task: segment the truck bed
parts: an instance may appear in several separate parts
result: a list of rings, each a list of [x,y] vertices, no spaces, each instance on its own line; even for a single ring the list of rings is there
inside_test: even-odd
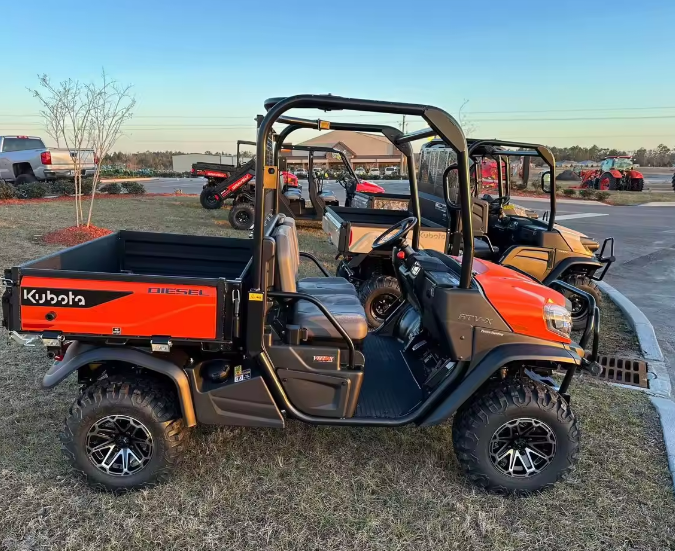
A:
[[[175,340],[219,341],[231,338],[232,308],[228,308],[234,289],[240,289],[249,267],[252,254],[252,240],[128,231],[121,231],[93,241],[64,250],[6,271],[5,276],[13,282],[3,298],[3,324],[13,331],[33,333],[56,332],[68,337],[83,340],[97,338],[136,339],[147,340],[157,336],[168,337]]]
[[[322,221],[323,230],[328,234],[331,242],[338,250],[340,255],[359,254],[367,254],[371,252],[373,241],[387,229],[395,224],[411,215],[408,210],[396,210],[330,206],[327,209]],[[421,248],[438,250],[445,253],[447,246],[447,229],[433,222],[423,218],[421,222],[420,242]]]

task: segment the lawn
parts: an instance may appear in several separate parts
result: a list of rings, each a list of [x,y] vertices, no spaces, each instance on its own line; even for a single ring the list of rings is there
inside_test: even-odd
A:
[[[568,481],[543,494],[525,498],[503,498],[478,491],[464,480],[452,451],[450,423],[427,429],[372,429],[312,427],[291,420],[286,431],[231,428],[201,428],[193,432],[188,453],[172,479],[158,488],[117,497],[91,491],[72,474],[59,449],[57,434],[66,411],[78,390],[73,379],[48,392],[39,387],[49,363],[44,351],[10,344],[0,335],[0,524],[0,548],[11,550],[254,549],[328,549],[597,550],[659,550],[675,548],[675,505],[658,418],[646,395],[583,379],[572,384],[572,400],[581,424],[583,448],[578,468]],[[100,201],[95,216],[97,226],[216,235],[235,234],[227,225],[227,211],[204,211],[196,198],[163,197]],[[53,228],[72,225],[72,204],[64,202],[0,206],[0,267],[7,267],[48,253],[57,247],[40,244],[38,237]],[[327,265],[334,265],[332,250],[320,230],[302,230],[300,247],[318,254]],[[616,347],[627,339],[618,336]]]

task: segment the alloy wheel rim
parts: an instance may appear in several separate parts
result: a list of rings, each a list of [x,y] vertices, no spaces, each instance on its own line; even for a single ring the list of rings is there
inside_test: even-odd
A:
[[[99,471],[112,476],[130,476],[136,474],[146,467],[152,457],[154,449],[152,435],[145,425],[135,418],[124,415],[110,415],[97,420],[89,429],[86,436],[86,453],[92,463]]]
[[[380,320],[386,319],[386,315],[394,302],[395,302],[396,298],[394,295],[388,294],[384,294],[374,300],[372,304],[372,312],[374,317]]]
[[[556,455],[557,447],[555,434],[549,425],[539,420],[530,418],[518,418],[505,423],[495,431],[490,441],[489,448],[490,459],[494,467],[503,475],[514,478],[529,478],[540,473],[550,465]]]

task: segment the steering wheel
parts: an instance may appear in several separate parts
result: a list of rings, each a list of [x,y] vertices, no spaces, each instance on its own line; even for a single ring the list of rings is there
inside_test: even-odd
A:
[[[417,217],[411,216],[396,223],[375,239],[372,245],[372,250],[381,249],[390,246],[392,246],[403,239],[415,226],[418,222]]]

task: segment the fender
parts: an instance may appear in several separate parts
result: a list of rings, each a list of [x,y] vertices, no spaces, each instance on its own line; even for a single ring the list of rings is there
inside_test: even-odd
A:
[[[513,362],[544,361],[580,365],[582,360],[576,353],[566,348],[541,344],[533,344],[513,343],[502,345],[493,349],[473,366],[469,366],[469,373],[449,395],[435,407],[428,414],[418,425],[423,426],[430,426],[442,423],[455,413],[490,377],[502,367]]]
[[[581,257],[577,258],[567,258],[560,262],[549,274],[542,283],[547,286],[548,286],[554,281],[562,278],[565,273],[572,267],[584,267],[584,271],[590,272],[592,274],[598,269],[603,267],[603,264],[598,261],[595,257]]]
[[[63,360],[54,364],[45,375],[42,384],[43,388],[52,388],[83,366],[93,363],[109,361],[117,361],[132,364],[164,375],[170,378],[176,386],[183,416],[187,426],[196,426],[196,416],[188,379],[184,371],[173,363],[134,348],[106,347],[85,344],[75,341],[67,350]]]
[[[631,179],[641,178],[644,178],[642,173],[640,171],[634,170],[630,170],[629,169],[628,174]]]
[[[609,172],[613,176],[618,179],[620,179],[624,176],[623,175],[619,170],[615,169],[610,169]]]

